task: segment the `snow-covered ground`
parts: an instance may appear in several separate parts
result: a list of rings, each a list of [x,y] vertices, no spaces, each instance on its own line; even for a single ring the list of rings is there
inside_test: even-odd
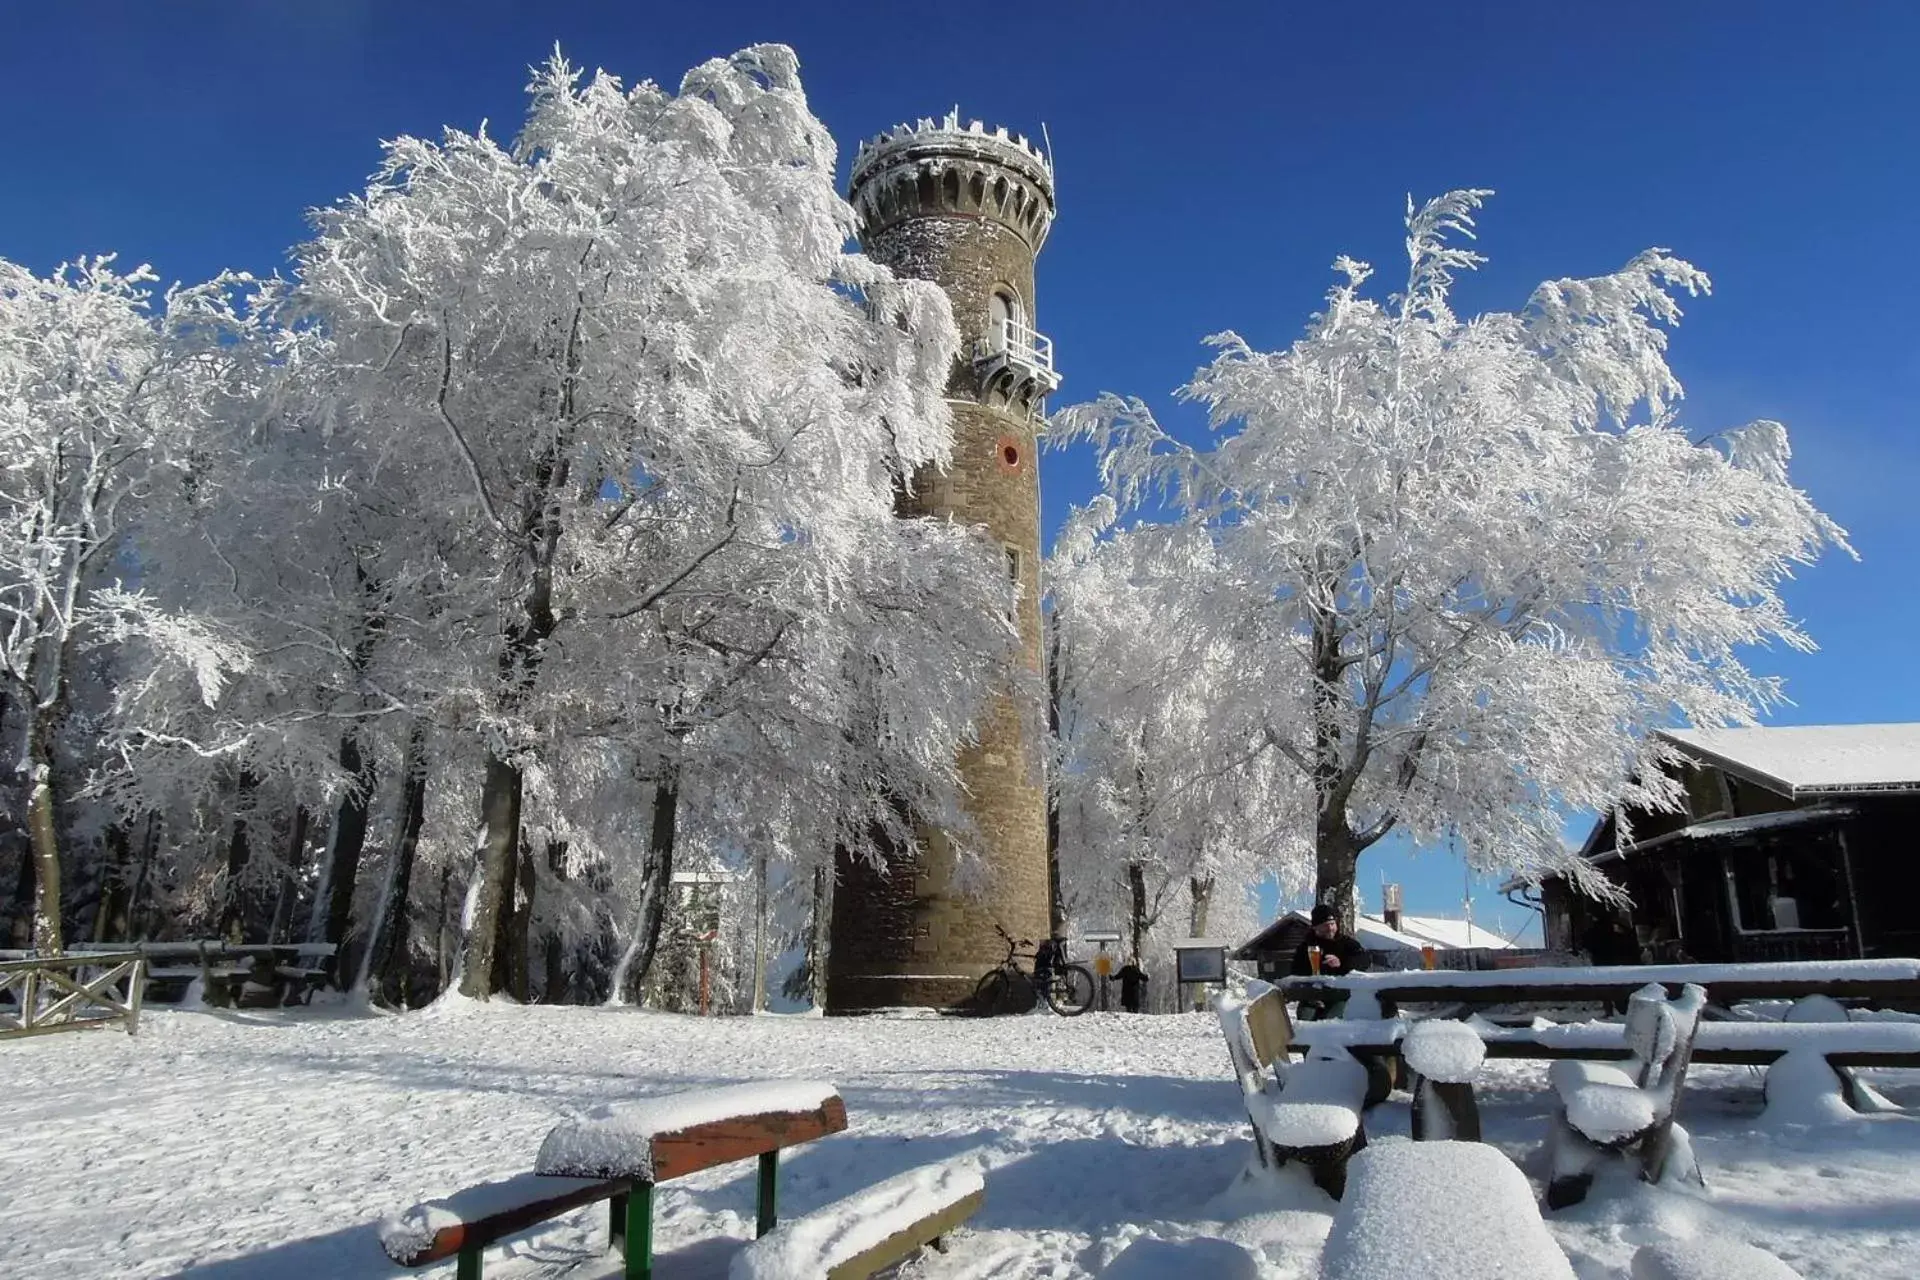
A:
[[[403,1274],[385,1262],[373,1233],[376,1219],[480,1180],[528,1170],[544,1136],[559,1119],[616,1099],[753,1079],[797,1077],[836,1080],[848,1102],[850,1130],[792,1153],[782,1167],[782,1213],[799,1213],[932,1159],[973,1158],[986,1173],[986,1207],[948,1253],[915,1264],[924,1278],[1238,1275],[1227,1240],[1247,1249],[1261,1277],[1315,1277],[1333,1205],[1303,1182],[1240,1181],[1250,1146],[1216,1022],[1211,1016],[998,1019],[700,1019],[635,1011],[452,1004],[403,1017],[150,1011],[136,1039],[109,1031],[0,1044],[0,1277],[356,1277]],[[1762,1124],[1758,1075],[1745,1069],[1695,1066],[1682,1105],[1710,1188],[1704,1196],[1630,1186],[1598,1189],[1589,1203],[1548,1220],[1582,1280],[1623,1276],[1639,1243],[1706,1233],[1759,1243],[1810,1277],[1913,1277],[1920,1265],[1920,1118],[1897,1113],[1810,1128]],[[753,1226],[753,1165],[749,1162],[661,1188],[662,1280],[717,1276]],[[1542,1064],[1491,1062],[1479,1076],[1487,1134],[1537,1181],[1549,1101]],[[583,1211],[511,1246],[515,1260],[487,1268],[502,1277],[606,1276],[604,1209]],[[1875,1077],[1892,1100],[1920,1113],[1920,1072]],[[1374,1137],[1407,1132],[1405,1094],[1368,1117]],[[415,1275],[452,1276],[451,1263]]]

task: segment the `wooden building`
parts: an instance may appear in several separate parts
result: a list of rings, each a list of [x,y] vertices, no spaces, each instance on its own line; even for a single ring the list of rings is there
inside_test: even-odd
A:
[[[1732,962],[1920,955],[1920,724],[1872,724],[1664,732],[1688,759],[1679,772],[1688,796],[1684,813],[1629,813],[1630,842],[1621,845],[1613,815],[1597,823],[1581,854],[1632,895],[1632,909],[1618,914],[1553,878],[1540,887],[1547,948],[1587,951],[1598,964],[1649,961]]]

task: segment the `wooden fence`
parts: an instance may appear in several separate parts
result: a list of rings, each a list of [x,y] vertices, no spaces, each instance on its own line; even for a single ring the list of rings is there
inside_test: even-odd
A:
[[[130,1035],[136,1032],[144,984],[144,958],[136,951],[93,952],[0,959],[0,1040],[121,1023]]]

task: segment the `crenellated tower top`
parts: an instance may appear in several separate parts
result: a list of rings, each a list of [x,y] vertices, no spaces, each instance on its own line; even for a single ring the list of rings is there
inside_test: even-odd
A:
[[[850,200],[861,220],[863,240],[904,219],[945,214],[990,218],[1012,229],[1036,255],[1047,236],[1056,207],[1051,159],[1027,139],[1002,127],[990,129],[977,119],[962,126],[957,109],[942,120],[925,119],[897,127],[859,145],[851,173]]]

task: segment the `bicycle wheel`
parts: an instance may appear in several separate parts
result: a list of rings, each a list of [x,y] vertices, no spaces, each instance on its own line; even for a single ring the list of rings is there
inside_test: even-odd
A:
[[[1076,1016],[1087,1011],[1095,1000],[1095,981],[1091,971],[1081,964],[1066,964],[1056,968],[1047,993],[1047,1002],[1054,1011],[1063,1016]]]
[[[1033,1007],[1034,995],[1032,986],[1024,974],[1003,969],[994,970],[983,976],[975,989],[972,1002],[972,1011],[978,1016],[996,1016],[1026,1012]]]

